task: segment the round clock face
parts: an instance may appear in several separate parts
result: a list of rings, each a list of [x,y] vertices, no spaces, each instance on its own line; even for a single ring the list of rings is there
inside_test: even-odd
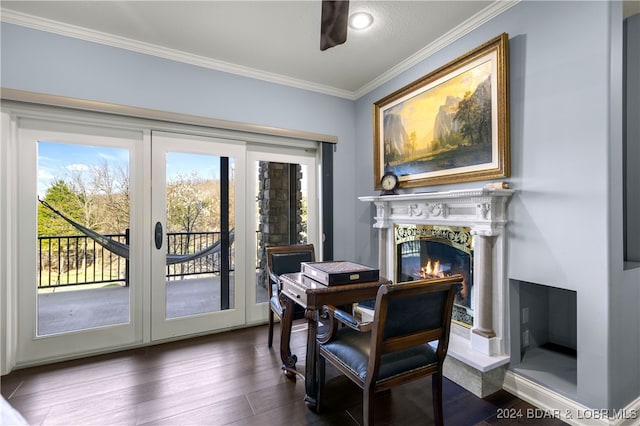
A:
[[[387,173],[382,177],[381,182],[382,189],[386,191],[391,191],[397,188],[399,181],[398,183],[398,178],[395,174],[389,173]]]

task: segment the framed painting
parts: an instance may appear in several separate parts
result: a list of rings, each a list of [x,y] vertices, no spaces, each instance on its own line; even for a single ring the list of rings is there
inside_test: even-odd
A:
[[[380,189],[380,179],[387,171],[399,176],[400,188],[419,187],[508,177],[510,173],[509,151],[508,35],[504,33],[393,93],[374,103],[374,180],[376,189]]]

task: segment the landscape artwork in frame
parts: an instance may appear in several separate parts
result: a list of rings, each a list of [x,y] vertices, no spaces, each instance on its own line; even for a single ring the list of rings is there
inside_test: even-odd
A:
[[[506,32],[384,98],[374,104],[374,180],[376,189],[380,189],[380,180],[385,172],[392,172],[399,176],[401,188],[416,187],[501,178],[509,176],[508,36]]]

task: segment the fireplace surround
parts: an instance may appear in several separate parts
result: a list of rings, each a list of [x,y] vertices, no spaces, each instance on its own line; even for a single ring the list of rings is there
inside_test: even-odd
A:
[[[458,274],[463,277],[463,281],[459,284],[454,302],[452,322],[471,328],[473,324],[472,296],[473,292],[473,270],[472,266],[473,256],[473,237],[470,232],[470,228],[460,227],[414,224],[394,224],[395,257],[395,275],[392,279],[396,282],[402,282],[433,277],[443,277]]]
[[[378,229],[378,263],[381,275],[388,277],[397,282],[408,277],[406,264],[417,260],[403,260],[398,251],[422,251],[421,241],[437,242],[449,246],[464,244],[468,245],[468,257],[469,261],[468,312],[471,318],[464,321],[454,317],[451,332],[448,361],[445,365],[444,372],[447,377],[481,397],[501,389],[503,376],[510,359],[508,340],[508,305],[506,271],[506,242],[505,227],[508,221],[508,204],[514,190],[479,188],[471,189],[382,196],[369,196],[359,197],[360,201],[372,203],[375,207],[373,228]],[[456,272],[461,272],[465,265],[451,266],[456,262],[462,262],[462,254],[452,260],[444,260],[449,263],[448,269],[457,268]],[[449,250],[437,247],[426,250],[439,256]],[[418,263],[423,263],[427,254],[412,254],[419,259]],[[415,242],[408,246],[402,246],[403,240]],[[459,303],[458,314],[465,307],[464,303]]]

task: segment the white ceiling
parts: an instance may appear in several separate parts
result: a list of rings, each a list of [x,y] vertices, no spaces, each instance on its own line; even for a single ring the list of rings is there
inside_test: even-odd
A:
[[[350,30],[345,44],[320,52],[321,0],[276,1],[9,1],[1,0],[2,21],[13,23],[129,49],[220,70],[352,99],[356,98],[381,84],[453,40],[458,38],[518,1],[370,1],[350,0],[350,13],[360,10],[370,11],[375,17],[374,26],[364,31]]]
[[[3,21],[119,47],[228,72],[351,99],[356,99],[515,4],[520,0],[452,0],[374,1],[350,0],[350,13],[361,10],[370,12],[375,18],[374,26],[364,31],[349,30],[347,43],[320,52],[320,30],[321,0],[257,1],[238,0],[234,1],[114,1],[0,0],[0,16]],[[625,16],[640,12],[640,0],[624,1]]]

